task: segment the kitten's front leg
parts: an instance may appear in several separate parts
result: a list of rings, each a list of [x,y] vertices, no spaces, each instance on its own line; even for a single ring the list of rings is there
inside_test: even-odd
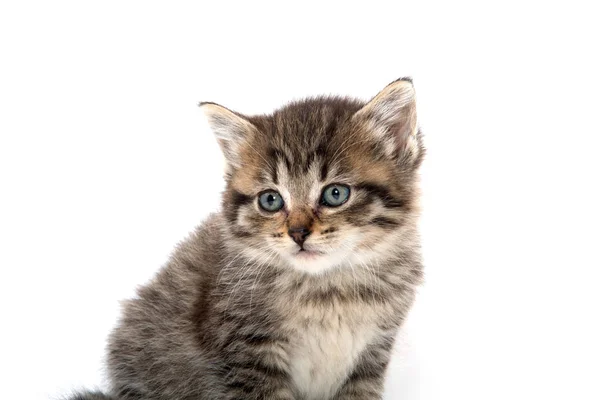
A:
[[[338,392],[335,396],[333,400],[374,400],[381,399],[383,395],[385,374],[389,362],[392,345],[392,340],[385,340],[384,342],[370,345],[361,355],[352,372]]]
[[[227,399],[236,400],[294,400],[295,396],[291,386],[291,380],[288,372],[282,343],[274,339],[270,334],[253,334],[251,335],[240,335],[227,347],[225,383],[227,390]]]
[[[289,386],[289,380],[287,375],[283,371],[272,368],[262,360],[257,360],[240,363],[230,363],[229,367],[230,369],[225,379],[228,400],[294,400],[295,396]]]

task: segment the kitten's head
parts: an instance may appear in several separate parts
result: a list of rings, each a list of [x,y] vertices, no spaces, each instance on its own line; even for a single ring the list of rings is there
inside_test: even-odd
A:
[[[310,273],[318,273],[331,268],[369,263],[375,258],[388,256],[402,246],[402,241],[411,241],[417,209],[416,173],[424,153],[417,125],[414,87],[409,79],[401,79],[390,84],[367,103],[336,97],[321,97],[292,103],[266,116],[246,116],[212,103],[201,103],[227,161],[226,179],[227,183],[223,198],[223,208],[233,246],[244,255],[257,261],[282,260],[289,266]]]

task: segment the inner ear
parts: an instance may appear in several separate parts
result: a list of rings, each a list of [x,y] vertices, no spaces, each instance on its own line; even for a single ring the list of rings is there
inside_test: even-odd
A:
[[[389,144],[390,150],[396,154],[409,152],[415,155],[419,152],[419,145],[415,91],[411,79],[400,79],[388,85],[356,113],[353,117],[366,123],[370,132],[378,140]]]
[[[206,102],[200,104],[201,109],[203,110],[207,118],[208,123],[216,137],[227,162],[230,167],[237,169],[241,167],[240,153],[244,145],[248,143],[256,132],[257,128],[244,116],[215,103]]]

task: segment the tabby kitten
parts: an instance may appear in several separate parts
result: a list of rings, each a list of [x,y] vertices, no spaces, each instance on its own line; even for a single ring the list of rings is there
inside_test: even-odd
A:
[[[200,104],[227,160],[226,181],[221,213],[213,215],[176,249],[168,263],[149,284],[139,289],[137,297],[125,303],[122,318],[109,339],[107,360],[111,394],[89,392],[76,395],[73,399],[173,400],[210,399],[304,399],[377,399],[382,397],[384,377],[396,333],[411,305],[422,274],[417,231],[418,202],[417,173],[424,151],[417,124],[414,87],[410,79],[400,79],[387,86],[368,103],[337,97],[320,97],[292,103],[266,116],[245,116],[213,103]]]

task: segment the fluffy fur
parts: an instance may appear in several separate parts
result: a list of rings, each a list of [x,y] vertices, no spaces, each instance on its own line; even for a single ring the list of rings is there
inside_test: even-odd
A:
[[[376,399],[382,396],[384,377],[395,336],[411,305],[422,274],[416,223],[418,214],[417,172],[424,152],[417,125],[414,87],[409,79],[392,82],[368,103],[340,97],[320,97],[292,103],[268,116],[244,116],[210,102],[201,105],[228,161],[221,213],[211,216],[175,250],[170,260],[150,283],[140,289],[137,297],[125,303],[121,320],[109,339],[108,352],[109,394],[83,393],[72,399],[142,399],[234,399]],[[323,188],[332,183],[348,185],[351,192],[347,202],[338,207],[327,207],[321,200]],[[257,198],[265,190],[276,190],[286,205],[278,212],[267,212],[260,208]],[[309,234],[301,245],[291,239],[290,228],[301,227]]]

